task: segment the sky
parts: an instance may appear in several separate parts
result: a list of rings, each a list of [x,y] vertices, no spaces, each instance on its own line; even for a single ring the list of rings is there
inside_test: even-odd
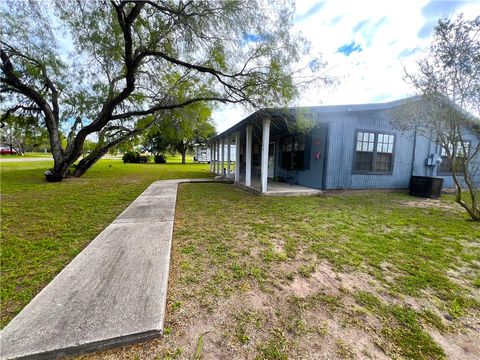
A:
[[[466,18],[470,18],[480,15],[480,0],[327,0],[297,0],[293,31],[300,32],[311,44],[311,54],[322,53],[322,59],[327,61],[328,74],[338,79],[339,83],[335,87],[327,89],[317,89],[304,93],[295,104],[301,106],[350,104],[387,102],[414,95],[414,91],[409,84],[404,81],[404,69],[415,71],[415,60],[421,56],[423,50],[430,42],[433,29],[439,18],[454,16],[462,12]],[[239,105],[223,105],[214,111],[213,116],[218,133],[222,132],[249,115],[250,111]]]

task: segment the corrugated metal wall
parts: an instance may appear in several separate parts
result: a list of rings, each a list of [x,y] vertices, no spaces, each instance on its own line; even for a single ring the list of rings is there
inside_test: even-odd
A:
[[[426,160],[430,153],[439,153],[439,147],[424,136],[417,134],[414,157],[414,131],[397,131],[392,125],[387,110],[374,110],[370,111],[358,111],[331,113],[317,113],[318,120],[329,123],[328,154],[325,189],[407,189],[412,175],[427,176],[436,176],[438,166],[426,166]],[[355,150],[355,135],[358,130],[377,132],[384,132],[395,134],[393,174],[354,174],[353,165]],[[442,176],[444,180],[444,187],[453,187],[453,181],[451,176]],[[477,143],[473,135],[468,138],[472,143],[472,148]],[[480,184],[480,170],[476,178],[477,183]]]

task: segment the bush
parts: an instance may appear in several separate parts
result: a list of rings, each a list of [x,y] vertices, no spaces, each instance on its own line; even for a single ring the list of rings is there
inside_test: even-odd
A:
[[[135,152],[127,151],[123,156],[122,158],[124,163],[147,163],[148,161],[148,156],[142,155],[138,152]]]
[[[166,157],[166,156],[162,154],[158,154],[154,156],[154,162],[156,163],[163,164],[167,162]]]

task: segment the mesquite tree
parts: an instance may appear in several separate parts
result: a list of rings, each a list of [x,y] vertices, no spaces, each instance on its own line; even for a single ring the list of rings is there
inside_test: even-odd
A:
[[[468,21],[461,15],[454,19],[441,19],[436,26],[432,43],[420,61],[416,72],[407,72],[407,79],[422,96],[420,101],[414,100],[402,108],[402,112],[396,121],[397,125],[406,129],[412,129],[439,144],[451,170],[456,192],[456,200],[468,213],[473,220],[480,221],[480,213],[479,184],[475,177],[480,173],[480,26],[480,17]],[[466,188],[467,198],[463,197]]]
[[[248,104],[253,107],[285,104],[297,95],[299,86],[317,80],[326,80],[317,73],[319,61],[310,61],[302,56],[308,52],[308,44],[301,38],[291,34],[293,6],[290,2],[274,1],[268,2],[268,9],[261,6],[266,2],[253,0],[231,1],[172,1],[164,0],[146,1],[118,0],[62,1],[48,2],[15,0],[3,2],[0,6],[1,29],[0,56],[2,109],[7,116],[12,113],[32,113],[42,117],[48,131],[54,164],[49,177],[59,179],[68,175],[70,168],[81,156],[84,143],[89,135],[98,139],[95,149],[79,161],[72,175],[80,176],[111,148],[153,126],[160,112],[164,113],[201,101]],[[63,147],[60,140],[62,129],[67,135],[67,144]]]
[[[193,150],[195,145],[205,145],[210,137],[215,136],[215,127],[211,118],[211,107],[204,103],[198,103],[179,109],[173,110],[171,116],[161,119],[157,125],[161,132],[170,149],[181,154],[182,160],[182,164],[186,164],[186,156],[187,152]]]

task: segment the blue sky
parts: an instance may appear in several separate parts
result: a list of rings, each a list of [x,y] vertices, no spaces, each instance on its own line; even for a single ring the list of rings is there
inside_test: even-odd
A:
[[[322,105],[366,103],[390,101],[414,94],[413,89],[403,81],[404,68],[414,70],[415,59],[419,57],[422,48],[428,45],[432,31],[439,18],[453,15],[463,12],[466,17],[480,16],[480,0],[358,0],[297,0],[294,31],[299,31],[312,43],[312,54],[321,53],[328,64],[331,74],[339,79],[339,85],[331,89],[319,89],[304,93],[297,105]],[[214,119],[220,132],[228,128],[248,115],[249,111],[239,106],[226,105],[214,112]]]

